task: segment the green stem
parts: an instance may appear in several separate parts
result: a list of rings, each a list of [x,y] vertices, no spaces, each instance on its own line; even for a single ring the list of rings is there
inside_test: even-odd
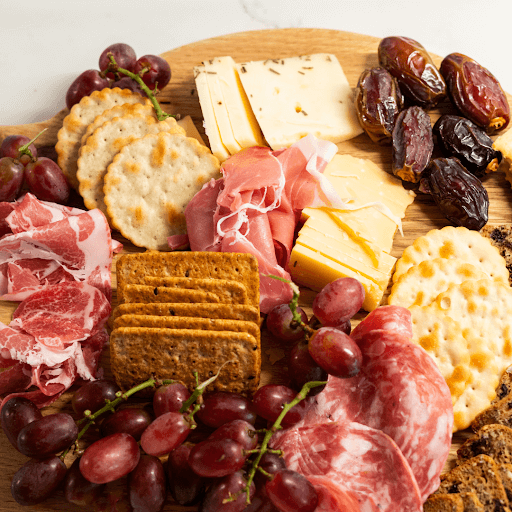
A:
[[[34,138],[24,145],[19,147],[18,150],[18,156],[27,155],[31,158],[32,162],[36,160],[33,155],[30,149],[29,148],[32,143],[34,143],[37,138],[48,129],[46,128],[45,127],[42,131],[37,134]]]
[[[155,94],[143,81],[140,75],[133,73],[128,70],[118,67],[118,66],[113,55],[109,53],[109,58],[113,68],[108,70],[115,72],[118,72],[127,76],[131,78],[137,82],[137,83],[146,94],[153,105],[158,119],[160,122],[170,117],[176,118],[176,116],[167,113],[163,111],[156,99]]]
[[[250,486],[257,470],[261,470],[258,465],[263,455],[268,451],[277,452],[277,450],[271,450],[267,448],[269,442],[274,432],[275,432],[281,428],[281,423],[289,410],[301,401],[306,398],[309,392],[312,388],[325,385],[326,381],[312,381],[306,383],[292,401],[284,405],[283,409],[271,428],[267,430],[260,447],[258,454],[252,463],[251,468],[248,474],[246,489],[247,503],[248,505],[250,502]]]

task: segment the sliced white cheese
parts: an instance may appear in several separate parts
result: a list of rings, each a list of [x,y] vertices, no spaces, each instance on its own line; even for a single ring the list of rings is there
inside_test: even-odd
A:
[[[212,153],[222,162],[230,156],[229,152],[223,144],[217,124],[213,107],[204,66],[201,65],[194,68],[194,75],[200,104],[204,120],[205,131],[208,138]]]
[[[337,143],[350,139],[362,133],[362,129],[358,121],[353,100],[353,93],[336,57],[331,54],[315,54],[290,58],[248,62],[238,64],[239,75],[255,116],[268,143],[274,150],[287,147],[308,134],[312,134],[319,138]]]
[[[216,78],[221,89],[227,113],[231,126],[233,135],[237,143],[243,148],[266,145],[261,130],[255,117],[246,94],[243,88],[236,68],[236,64],[232,57],[227,56],[223,57],[218,57],[204,62],[205,69],[212,73],[207,77],[210,79]]]

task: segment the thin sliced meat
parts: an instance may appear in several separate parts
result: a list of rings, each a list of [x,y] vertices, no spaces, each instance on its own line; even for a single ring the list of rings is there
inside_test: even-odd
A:
[[[346,491],[332,480],[324,476],[309,475],[308,479],[313,485],[318,495],[318,504],[314,512],[360,512],[361,510],[355,494],[351,491]],[[374,507],[368,509],[377,512],[379,511],[374,504],[368,503]]]
[[[284,458],[288,468],[299,472],[308,477],[315,475],[327,477],[346,491],[350,491],[356,496],[360,512],[369,512],[377,510],[381,512],[422,512],[422,502],[416,481],[407,462],[400,450],[389,436],[380,431],[364,425],[348,422],[325,423],[285,430],[272,444],[272,448],[284,450]]]
[[[65,282],[59,284],[48,286],[32,294],[20,304],[14,313],[10,326],[18,328],[34,337],[36,341],[54,350],[64,349],[68,345],[77,341],[82,341],[94,335],[103,328],[111,312],[111,306],[103,293],[95,287],[82,282]]]
[[[453,421],[453,412],[450,391],[432,358],[420,346],[410,343],[408,339],[393,332],[380,330],[372,332],[359,343],[363,353],[363,368],[357,376],[349,379],[341,379],[330,376],[326,388],[316,397],[316,403],[309,410],[301,425],[310,425],[326,421],[354,421],[382,431],[394,440],[409,463],[417,481],[423,500],[439,486],[439,477],[449,453]]]

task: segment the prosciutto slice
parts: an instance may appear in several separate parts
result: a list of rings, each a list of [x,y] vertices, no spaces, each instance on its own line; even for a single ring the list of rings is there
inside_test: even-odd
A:
[[[347,504],[357,498],[358,508],[346,509],[351,511],[370,512],[422,512],[422,502],[417,483],[405,458],[392,439],[381,431],[353,422],[346,421],[337,423],[325,423],[287,430],[273,442],[272,448],[284,450],[284,458],[288,468],[300,472],[306,476],[321,475],[331,480],[345,492],[344,499]]]
[[[309,135],[289,148],[273,152],[269,148],[255,147],[246,149],[229,158],[222,166],[223,178],[206,183],[200,192],[195,195],[185,210],[187,228],[191,251],[244,252],[254,254],[258,260],[260,273],[260,308],[265,314],[276,305],[291,300],[291,291],[288,285],[269,277],[269,273],[290,281],[286,267],[292,247],[294,235],[301,211],[305,207],[333,206],[341,208],[344,204],[322,172],[337,150],[335,145]]]

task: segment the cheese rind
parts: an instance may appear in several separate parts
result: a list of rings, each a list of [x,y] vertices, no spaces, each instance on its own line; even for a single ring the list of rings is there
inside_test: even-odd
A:
[[[272,59],[242,63],[237,66],[241,81],[264,136],[273,150],[287,147],[308,134],[313,134],[318,138],[338,143],[355,137],[363,131],[358,121],[354,105],[352,91],[337,58],[331,54],[315,54],[281,59]]]

